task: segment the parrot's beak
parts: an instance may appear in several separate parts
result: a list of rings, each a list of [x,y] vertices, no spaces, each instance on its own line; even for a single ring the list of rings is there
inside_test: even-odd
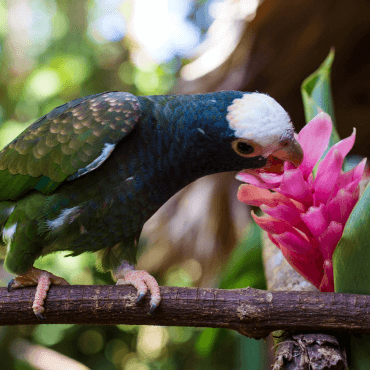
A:
[[[240,172],[240,174],[245,173],[253,174],[258,177],[261,174],[266,173],[279,174],[283,174],[284,170],[284,162],[288,161],[297,167],[302,163],[304,155],[303,150],[296,138],[293,131],[289,130],[286,135],[280,139],[279,144],[279,148],[272,153],[267,157],[267,161],[265,166],[261,168],[253,169],[246,169]]]
[[[299,143],[295,137],[292,135],[288,140],[286,137],[281,140],[279,149],[268,156],[266,165],[261,169],[264,172],[268,172],[272,173],[281,174],[284,170],[284,162],[287,161],[291,163],[296,167],[297,167],[302,163],[303,159],[303,151]]]
[[[284,146],[280,149],[272,154],[272,156],[281,160],[290,162],[296,167],[297,167],[302,163],[303,159],[303,151],[300,145],[294,136],[292,139],[288,141],[284,140]]]

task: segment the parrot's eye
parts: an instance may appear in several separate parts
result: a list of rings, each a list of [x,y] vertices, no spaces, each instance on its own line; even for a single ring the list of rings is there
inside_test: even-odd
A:
[[[252,154],[254,150],[254,148],[250,145],[248,143],[242,142],[238,142],[237,145],[237,149],[239,153],[244,154]]]
[[[237,139],[232,142],[232,147],[234,150],[238,155],[248,157],[253,156],[260,155],[262,151],[258,144],[250,140],[243,139],[239,138],[241,139]]]

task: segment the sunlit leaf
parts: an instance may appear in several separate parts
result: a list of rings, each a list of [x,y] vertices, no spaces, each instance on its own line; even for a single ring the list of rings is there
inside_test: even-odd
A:
[[[53,27],[53,39],[60,39],[64,37],[67,34],[69,25],[68,17],[62,12],[59,9],[55,14],[52,19]]]
[[[53,68],[45,67],[34,71],[28,80],[25,86],[25,98],[38,101],[42,101],[54,96],[60,92],[62,88],[61,78],[57,71]]]
[[[7,10],[3,1],[1,2],[0,3],[0,35],[3,35],[7,33],[8,31],[8,29],[7,24],[8,26],[7,17]]]
[[[23,131],[33,122],[31,121],[25,123],[21,123],[13,120],[8,120],[10,121],[5,121],[1,126],[0,145],[0,149],[1,149],[10,142]]]
[[[59,76],[64,87],[75,85],[80,85],[91,73],[91,66],[86,57],[77,55],[63,55],[55,57],[51,60],[50,66],[58,72]]]
[[[145,72],[139,69],[136,69],[134,76],[134,82],[138,89],[144,94],[155,94],[160,84],[160,79],[157,73],[155,72]]]

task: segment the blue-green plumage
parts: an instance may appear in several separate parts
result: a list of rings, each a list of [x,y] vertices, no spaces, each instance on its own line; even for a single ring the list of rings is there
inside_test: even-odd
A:
[[[238,119],[231,121],[227,118],[231,105],[243,100],[245,93],[229,91],[215,93],[185,96],[159,96],[137,97],[127,93],[112,92],[95,95],[76,100],[57,108],[37,121],[0,152],[0,222],[3,227],[4,242],[7,246],[5,265],[14,274],[23,274],[28,271],[37,257],[58,250],[68,250],[73,256],[85,252],[101,251],[102,265],[105,269],[117,269],[124,260],[135,264],[137,241],[146,220],[175,193],[199,177],[220,172],[265,167],[270,149],[244,155],[236,150],[233,141],[247,139],[236,136]],[[286,122],[284,130],[292,130]],[[252,132],[252,147],[256,138]]]

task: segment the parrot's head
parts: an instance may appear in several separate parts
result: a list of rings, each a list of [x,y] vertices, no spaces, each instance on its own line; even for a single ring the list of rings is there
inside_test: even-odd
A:
[[[231,143],[233,149],[237,155],[248,158],[255,157],[262,159],[263,166],[258,170],[261,171],[278,173],[282,171],[284,162],[287,161],[292,163],[296,168],[300,165],[303,159],[303,150],[295,137],[294,130],[291,120],[288,114],[281,105],[268,95],[259,93],[246,93],[240,98],[234,99],[227,109],[228,113],[226,117],[230,128],[234,131],[234,138]]]

